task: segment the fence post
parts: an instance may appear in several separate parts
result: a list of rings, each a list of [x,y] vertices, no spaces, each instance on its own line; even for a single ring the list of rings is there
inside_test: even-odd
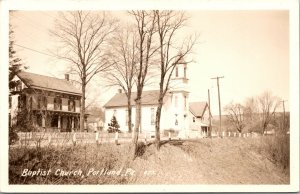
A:
[[[115,144],[118,145],[118,130],[115,134]]]
[[[243,134],[239,133],[239,137],[243,136],[241,135]]]
[[[76,131],[73,135],[72,142],[73,140],[73,144],[75,147],[76,143]]]
[[[96,144],[98,145],[99,143],[99,132],[97,131],[95,135]]]
[[[224,138],[225,134],[224,130],[222,133],[222,138]]]
[[[147,143],[147,132],[145,130],[144,134],[145,132],[145,138],[144,136],[145,142],[146,145]]]
[[[231,133],[231,132],[229,130],[228,135],[229,138]]]
[[[51,134],[49,132],[48,138],[48,142],[50,145],[51,141]]]
[[[168,132],[169,142],[171,139],[171,132],[170,131]]]

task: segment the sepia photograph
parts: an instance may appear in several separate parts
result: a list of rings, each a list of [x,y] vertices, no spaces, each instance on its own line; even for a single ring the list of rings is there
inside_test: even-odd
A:
[[[240,8],[234,4],[220,8],[220,1],[216,1],[213,7],[196,3],[190,9],[186,6],[187,2],[179,1],[177,9],[173,6],[167,7],[165,0],[159,5],[145,1],[145,6],[116,6],[112,3],[102,7],[94,1],[87,5],[80,1],[70,1],[75,7],[64,5],[60,9],[55,2],[51,8],[46,4],[39,9],[33,5],[25,8],[10,6],[6,0],[1,2],[6,8],[6,31],[1,30],[8,43],[1,46],[1,55],[7,55],[1,68],[1,83],[3,79],[5,91],[1,99],[4,105],[1,117],[1,138],[7,160],[1,161],[1,170],[5,170],[7,182],[1,181],[2,191],[36,191],[31,186],[37,186],[38,191],[54,192],[62,186],[60,191],[104,192],[153,191],[219,191],[279,191],[286,192],[299,191],[299,75],[299,46],[299,39],[295,38],[299,31],[299,26],[294,30],[295,10],[291,8],[300,2],[273,0],[268,7],[256,8],[249,4]],[[292,40],[298,40],[296,46]]]

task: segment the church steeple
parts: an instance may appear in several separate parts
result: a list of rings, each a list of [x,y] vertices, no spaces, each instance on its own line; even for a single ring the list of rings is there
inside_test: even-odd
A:
[[[173,91],[177,91],[179,90],[188,92],[189,88],[188,87],[187,63],[185,62],[183,58],[182,57],[176,66],[174,70],[175,71],[172,76],[171,81],[171,90]]]

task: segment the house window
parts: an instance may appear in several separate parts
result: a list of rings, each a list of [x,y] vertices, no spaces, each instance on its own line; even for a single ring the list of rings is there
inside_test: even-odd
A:
[[[115,116],[116,118],[117,112],[116,108],[113,112],[113,116]]]
[[[29,106],[30,110],[32,110],[33,102],[33,100],[31,96],[29,99]]]
[[[21,106],[21,96],[19,94],[18,99],[18,108],[21,108],[22,104]]]
[[[68,104],[68,111],[72,111],[75,112],[75,101],[73,99],[69,99]]]
[[[125,123],[126,121],[125,125],[128,126],[129,117],[128,110],[126,110],[125,113],[126,113],[125,116]]]
[[[195,122],[195,117],[193,117],[193,122]]]
[[[11,108],[12,104],[12,98],[13,97],[9,96],[9,108]]]
[[[184,67],[184,78],[186,78],[186,69],[188,68]]]
[[[14,90],[18,91],[21,91],[22,89],[22,84],[20,80],[18,81],[17,82],[16,89]]]
[[[188,97],[184,96],[184,106],[186,109],[187,105],[187,98]]]
[[[42,104],[41,101],[41,96],[38,96],[38,104],[37,105],[38,109],[41,109]]]
[[[178,77],[178,68],[177,66],[175,70],[176,72],[176,77]]]
[[[62,110],[62,99],[59,97],[55,97],[54,100],[54,110]]]
[[[47,106],[47,97],[43,96],[39,96],[38,99],[38,109],[45,109]]]
[[[151,108],[151,125],[155,125],[155,109],[153,108]]]
[[[26,104],[26,96],[24,95],[19,95],[18,98],[18,108],[23,108]]]

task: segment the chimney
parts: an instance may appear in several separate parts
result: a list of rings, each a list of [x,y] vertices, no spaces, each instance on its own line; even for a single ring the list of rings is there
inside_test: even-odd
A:
[[[122,93],[122,89],[118,89],[118,93]]]
[[[65,80],[69,81],[69,74],[65,74]]]

